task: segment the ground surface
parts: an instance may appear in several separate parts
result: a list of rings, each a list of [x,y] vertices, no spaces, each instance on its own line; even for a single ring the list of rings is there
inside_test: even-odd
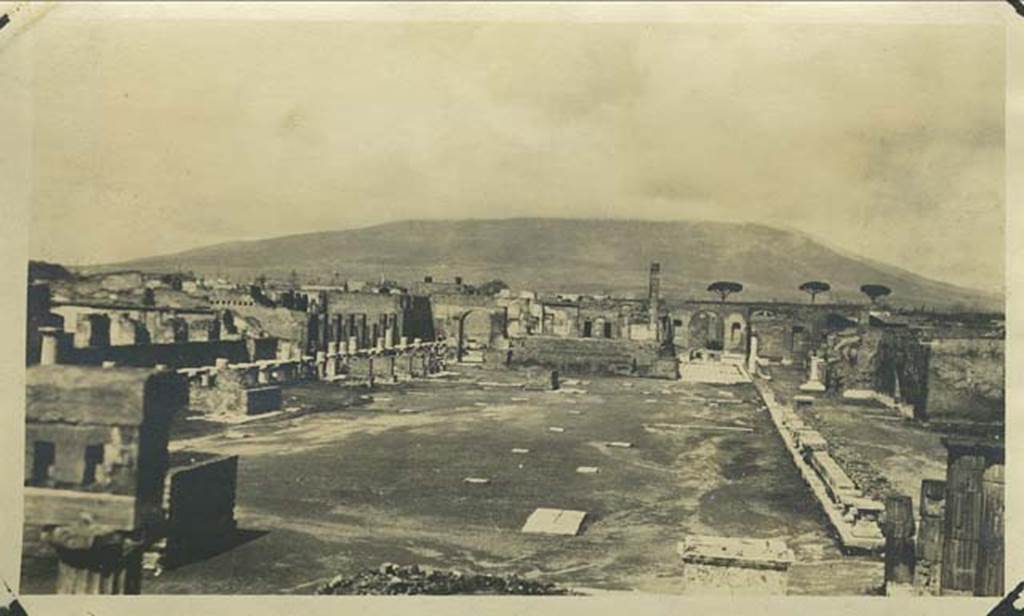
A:
[[[561,392],[532,392],[485,382],[521,383],[522,374],[465,369],[462,376],[378,388],[369,402],[324,382],[287,389],[286,405],[306,410],[230,427],[202,436],[193,424],[173,447],[240,455],[237,520],[253,539],[222,554],[144,579],[145,593],[309,593],[330,578],[393,562],[492,574],[517,574],[575,588],[680,593],[681,564],[674,547],[686,533],[785,539],[798,558],[790,576],[790,592],[800,594],[865,594],[882,583],[882,566],[875,558],[841,556],[816,503],[811,498],[750,386],[713,386],[654,380],[603,378],[567,385]],[[584,510],[591,514],[583,533],[575,537],[527,535],[518,531],[537,506]],[[744,403],[711,405],[693,396],[740,400]],[[607,448],[606,441],[632,441],[632,449]],[[597,475],[577,474],[577,466],[599,466]],[[464,477],[489,478],[490,485],[466,484]],[[512,448],[529,448],[529,454],[513,454]]]

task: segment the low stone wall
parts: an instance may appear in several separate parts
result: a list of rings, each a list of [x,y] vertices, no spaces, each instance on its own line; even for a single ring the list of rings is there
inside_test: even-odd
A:
[[[530,336],[510,340],[509,364],[515,366],[540,366],[557,370],[562,374],[599,374],[673,379],[678,378],[678,364],[675,357],[663,355],[658,344],[652,341],[638,341],[623,339],[569,338],[549,336]]]
[[[838,536],[842,547],[847,550],[878,551],[884,547],[884,541],[879,524],[879,517],[883,507],[881,503],[865,496],[828,452],[829,445],[820,433],[809,429],[791,408],[779,402],[768,383],[760,379],[754,379],[755,387],[798,470],[826,515]]]

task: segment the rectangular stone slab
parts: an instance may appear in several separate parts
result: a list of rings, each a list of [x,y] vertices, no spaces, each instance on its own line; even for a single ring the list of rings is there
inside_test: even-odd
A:
[[[569,536],[577,535],[587,514],[583,511],[546,508],[538,508],[528,518],[522,529],[523,533],[564,535]]]

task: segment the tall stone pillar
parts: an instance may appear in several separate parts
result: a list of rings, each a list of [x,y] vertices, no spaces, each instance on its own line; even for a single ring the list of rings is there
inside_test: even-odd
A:
[[[662,341],[662,336],[660,330],[660,276],[661,272],[660,263],[656,262],[650,263],[649,282],[649,305],[650,309],[649,320],[649,325],[650,329],[654,334],[657,341]]]
[[[343,340],[344,333],[343,332],[343,318],[341,314],[334,314],[332,316],[330,340],[337,344]]]
[[[1002,574],[1003,562],[1002,539],[1004,530],[1002,481],[1005,452],[1001,444],[966,438],[947,438],[942,440],[948,451],[946,505],[943,538],[941,593],[945,595],[1003,595]]]

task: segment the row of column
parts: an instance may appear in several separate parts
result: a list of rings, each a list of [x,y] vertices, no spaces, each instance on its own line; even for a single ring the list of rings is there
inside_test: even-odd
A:
[[[365,314],[341,314],[313,313],[309,315],[308,325],[307,348],[308,352],[327,351],[330,343],[347,345],[349,351],[379,346],[390,348],[397,344],[406,345],[402,330],[402,323],[397,313],[381,313],[375,323],[371,322]]]

